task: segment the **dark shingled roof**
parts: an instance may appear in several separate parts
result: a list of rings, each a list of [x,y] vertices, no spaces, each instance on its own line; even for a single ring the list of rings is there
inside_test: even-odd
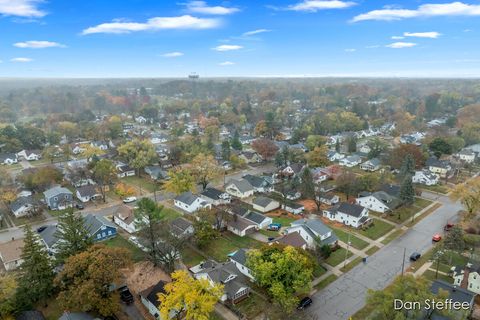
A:
[[[247,256],[247,252],[244,248],[237,250],[234,254],[230,256],[230,259],[242,265],[246,265]]]
[[[274,200],[267,197],[261,196],[257,196],[259,197],[254,198],[252,202],[257,205],[263,207],[265,207],[269,205],[270,203],[274,201]]]
[[[141,292],[140,291],[140,296],[141,296],[152,303],[152,304],[156,306],[158,310],[160,304],[160,300],[159,302],[158,295],[160,293],[165,293],[164,287],[166,283],[167,282],[161,281],[159,281],[156,285],[152,286]]]
[[[362,213],[364,209],[364,207],[355,204],[345,203],[347,202],[343,202],[332,208],[334,209],[338,212],[339,212],[350,215],[350,216],[359,217]]]
[[[45,318],[42,312],[37,310],[33,310],[31,311],[26,311],[22,312],[16,316],[15,320],[45,320]]]
[[[197,198],[198,197],[191,192],[192,191],[187,191],[177,196],[175,199],[176,200],[186,204],[191,205]]]
[[[432,293],[437,294],[439,293],[440,289],[448,292],[449,293],[448,297],[452,299],[455,302],[461,302],[459,303],[468,302],[473,307],[473,301],[476,294],[472,292],[457,286],[448,283],[442,280],[435,280],[432,284],[430,290]]]
[[[200,194],[210,199],[217,200],[219,200],[221,195],[225,192],[218,190],[218,189],[209,187],[210,188],[207,188]]]

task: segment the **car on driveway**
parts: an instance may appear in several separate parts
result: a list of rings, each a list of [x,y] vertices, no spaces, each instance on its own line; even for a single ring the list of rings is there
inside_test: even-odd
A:
[[[37,227],[37,232],[40,233],[44,231],[47,227],[48,226],[42,226],[38,228]]]
[[[417,252],[413,252],[410,256],[410,261],[417,261],[421,256],[421,254]]]
[[[121,301],[128,305],[134,302],[134,298],[132,294],[127,286],[123,286],[118,289],[118,290],[120,294]]]
[[[439,234],[434,234],[432,238],[432,241],[435,242],[439,242],[442,238],[443,237]]]
[[[304,297],[299,303],[297,307],[297,310],[303,310],[309,307],[313,302],[311,298],[309,297]]]
[[[130,196],[132,197],[127,197],[123,199],[123,203],[131,203],[136,201],[138,199],[134,196]]]
[[[267,226],[267,230],[272,231],[277,231],[281,229],[282,225],[279,223],[272,223]]]
[[[84,209],[84,205],[82,203],[78,202],[75,204],[75,207],[80,210],[83,210]]]

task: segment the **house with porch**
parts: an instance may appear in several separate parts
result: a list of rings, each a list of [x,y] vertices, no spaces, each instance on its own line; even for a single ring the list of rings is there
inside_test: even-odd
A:
[[[192,213],[203,208],[211,208],[211,204],[204,200],[200,197],[198,195],[194,195],[191,191],[187,191],[177,196],[174,200],[174,205],[179,208],[189,213]]]
[[[331,229],[328,227],[319,219],[313,218],[315,219],[302,219],[292,222],[290,227],[286,228],[284,232],[286,234],[297,232],[304,240],[307,244],[307,247],[312,248],[319,246],[327,245],[332,246],[336,246],[338,242],[338,239]]]
[[[355,228],[359,228],[371,222],[368,209],[356,204],[351,204],[346,202],[342,202],[330,208],[323,211],[323,217],[324,217],[330,220],[340,222],[344,224]]]
[[[254,188],[247,180],[243,179],[237,180],[238,179],[231,179],[225,186],[225,191],[231,195],[242,199],[249,197],[254,195],[255,190]]]

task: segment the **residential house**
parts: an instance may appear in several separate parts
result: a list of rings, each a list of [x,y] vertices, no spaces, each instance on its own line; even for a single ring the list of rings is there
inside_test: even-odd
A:
[[[242,274],[246,276],[252,280],[254,280],[254,278],[250,269],[246,266],[247,262],[247,257],[248,249],[245,249],[241,248],[234,252],[233,254],[229,255],[229,261],[233,262],[237,268]]]
[[[370,145],[369,147],[368,143],[357,143],[357,151],[363,154],[368,154],[371,150]]]
[[[135,169],[131,168],[129,165],[122,163],[118,163],[116,166],[117,173],[117,177],[119,178],[123,178],[136,175],[135,174]]]
[[[473,150],[466,148],[464,148],[455,154],[454,156],[460,160],[466,163],[472,163],[474,162],[476,158],[476,154]]]
[[[381,163],[380,159],[376,158],[374,158],[363,162],[360,166],[360,168],[365,171],[369,171],[373,172],[379,170],[381,167]]]
[[[147,120],[145,117],[141,116],[137,116],[136,118],[135,116],[135,122],[139,123],[140,124],[144,124],[148,121]]]
[[[210,187],[207,187],[200,195],[200,197],[207,202],[214,206],[222,205],[223,204],[227,204],[231,202],[231,195],[226,192],[218,190],[218,189]]]
[[[113,220],[115,224],[116,224],[129,233],[134,233],[138,231],[136,225],[136,221],[134,213],[134,209],[126,205],[121,205],[115,212],[113,215]]]
[[[184,218],[180,217],[178,217],[170,222],[170,231],[175,237],[180,238],[187,238],[194,234],[194,228],[192,223],[188,220]]]
[[[288,233],[279,238],[275,239],[273,243],[279,244],[287,246],[291,246],[296,248],[300,248],[305,250],[308,248],[308,244],[304,238],[301,235],[299,231],[295,232]]]
[[[253,211],[249,210],[248,209],[246,213],[242,215],[242,219],[243,218],[255,224],[257,229],[266,229],[272,222],[273,224],[273,219],[260,213]]]
[[[149,175],[152,180],[168,180],[169,178],[167,171],[163,170],[159,165],[154,165],[152,166],[148,166],[144,168],[145,173]]]
[[[339,196],[332,193],[324,193],[324,194],[317,196],[317,200],[325,204],[329,205],[333,205],[337,204],[340,200]]]
[[[46,319],[41,311],[35,310],[31,310],[27,311],[23,311],[16,315],[15,320],[46,320]]]
[[[255,139],[255,137],[248,135],[243,135],[239,137],[239,139],[242,145],[248,145],[252,143]]]
[[[0,259],[6,271],[11,271],[17,269],[21,265],[23,261],[21,257],[24,244],[23,239],[13,239],[5,243],[0,243]]]
[[[162,144],[168,142],[168,136],[164,134],[160,133],[152,133],[150,137],[150,142],[153,144]]]
[[[280,207],[280,203],[277,201],[267,197],[261,196],[257,196],[259,197],[255,197],[252,201],[253,209],[258,211],[264,213],[277,209]]]
[[[428,186],[437,185],[439,181],[439,176],[435,174],[428,170],[418,170],[420,171],[416,171],[414,176],[412,176],[412,182],[414,183],[426,185]]]
[[[244,151],[240,153],[238,157],[241,159],[242,159],[248,164],[254,163],[258,163],[262,161],[262,159],[256,152],[248,151]]]
[[[466,289],[477,294],[480,294],[480,265],[478,264],[468,263],[464,266],[456,266],[451,268],[452,275],[454,280],[454,285],[464,289]]]
[[[49,189],[44,192],[44,196],[45,202],[50,210],[63,210],[69,207],[73,207],[73,193],[66,188],[60,186],[56,186]]]
[[[225,191],[229,193],[231,195],[242,199],[245,198],[249,197],[253,195],[255,190],[254,188],[247,180],[243,179],[238,180],[236,179],[231,179],[225,186]]]
[[[73,312],[65,311],[63,314],[58,320],[97,320],[99,319],[85,312]]]
[[[305,209],[304,205],[291,201],[287,201],[286,203],[282,205],[282,209],[286,211],[295,215],[301,214]]]
[[[380,187],[380,191],[383,191],[388,194],[394,197],[399,198],[400,198],[400,191],[401,187],[397,185],[389,184],[384,184]]]
[[[0,155],[0,163],[6,165],[10,165],[18,163],[18,159],[17,154],[13,153],[3,153],[1,154]]]
[[[348,226],[351,226],[355,228],[359,228],[369,223],[371,220],[369,217],[369,210],[359,205],[342,202],[330,208],[323,211],[323,216],[328,219],[334,221],[340,222]]]
[[[328,170],[327,170],[324,168],[316,167],[318,168],[313,168],[311,171],[313,180],[315,184],[319,184],[329,179],[330,177]]]
[[[329,152],[328,150],[327,156],[329,160],[329,161],[333,162],[341,160],[345,158],[345,155],[338,152],[334,150],[330,150]]]
[[[81,142],[83,143],[78,143],[74,144],[72,148],[72,152],[74,155],[78,155],[86,151],[86,149],[87,149],[85,145],[87,142]]]
[[[303,170],[305,167],[305,165],[301,163],[295,163],[288,165],[281,170],[281,172],[280,172],[283,176],[292,178],[300,175]]]
[[[315,219],[302,219],[292,222],[290,227],[286,228],[284,232],[285,234],[294,233],[298,232],[305,241],[307,243],[307,247],[312,248],[325,245],[334,246],[338,243],[338,239],[336,236],[329,227],[328,227],[319,219],[313,218]]]
[[[431,173],[437,174],[442,178],[448,177],[447,176],[452,169],[448,160],[440,160],[433,156],[426,160],[425,165]]]
[[[367,192],[363,192],[356,200],[356,204],[369,209],[373,211],[382,213],[391,212],[395,209],[402,205],[402,201],[398,198],[387,193],[383,191],[378,191],[373,193]]]
[[[92,141],[90,144],[91,147],[97,148],[103,151],[105,151],[109,149],[109,143],[105,141]]]
[[[226,221],[226,224],[227,230],[241,237],[242,237],[248,234],[254,233],[257,229],[257,223],[254,222],[236,214],[234,214],[231,218]]]
[[[102,196],[98,186],[96,185],[83,185],[85,186],[78,187],[76,190],[76,196],[80,201],[84,203],[101,198]]]
[[[205,208],[211,208],[211,204],[204,200],[200,197],[196,195],[194,195],[191,191],[187,191],[177,196],[174,200],[174,205],[179,208],[189,213],[192,213],[200,209]]]
[[[248,181],[253,187],[255,192],[257,192],[264,193],[273,191],[273,187],[272,184],[267,181],[264,176],[258,176],[247,174],[242,177],[243,179]]]
[[[158,298],[158,294],[165,293],[164,285],[167,283],[161,280],[155,285],[148,288],[144,290],[139,293],[140,300],[145,307],[153,318],[157,320],[162,320],[160,312],[160,306],[161,304]]]
[[[357,155],[352,155],[342,159],[339,161],[339,165],[349,167],[354,167],[358,165],[362,162],[361,157]]]
[[[250,290],[249,286],[246,284],[248,280],[244,275],[237,267],[235,263],[231,261],[222,263],[218,263],[212,260],[209,260],[191,268],[190,269],[195,279],[205,279],[209,281],[211,285],[218,284],[224,285],[224,293],[220,300],[223,302],[228,302],[235,304],[245,299],[249,296]]]
[[[431,293],[435,295],[443,294],[447,293],[447,299],[451,299],[451,302],[458,304],[465,305],[469,308],[462,308],[458,310],[452,308],[449,313],[450,319],[469,319],[472,312],[475,306],[475,299],[476,293],[470,291],[456,285],[453,285],[442,280],[437,279],[432,282],[430,289]],[[433,310],[433,315],[428,319],[445,319],[438,314],[437,310]]]
[[[23,150],[19,152],[18,151],[17,156],[20,158],[22,158],[28,161],[35,161],[40,159],[42,154],[40,150]]]
[[[27,215],[33,212],[36,208],[38,204],[36,200],[31,196],[20,196],[14,201],[9,205],[9,207],[14,216],[18,218],[18,217],[22,217]]]

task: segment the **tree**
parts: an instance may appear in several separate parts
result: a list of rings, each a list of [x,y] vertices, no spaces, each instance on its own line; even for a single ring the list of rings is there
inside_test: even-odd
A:
[[[17,281],[14,274],[10,273],[0,274],[0,319],[13,319],[12,315],[16,309],[16,304],[15,297],[17,289]]]
[[[270,296],[288,313],[293,311],[298,302],[298,294],[304,292],[308,292],[313,275],[314,262],[312,261],[310,256],[303,251],[290,246],[284,247],[273,245],[249,251],[247,258],[247,265],[250,269],[257,284],[265,288]]]
[[[375,158],[380,156],[385,149],[386,149],[387,145],[383,140],[377,137],[375,137],[375,138],[367,142],[367,145],[370,149],[368,156],[369,159]]]
[[[231,153],[231,149],[230,142],[227,140],[226,140],[222,142],[222,159],[228,161],[230,159]]]
[[[179,169],[173,169],[168,172],[169,179],[165,182],[164,187],[166,191],[171,192],[177,195],[187,191],[195,191],[195,184],[194,179],[189,169],[183,169],[177,168]]]
[[[450,198],[455,201],[460,201],[467,211],[467,216],[464,218],[468,219],[472,217],[480,208],[480,177],[476,177],[471,179],[464,183],[458,185],[454,188],[450,194]]]
[[[99,148],[100,147],[93,146],[89,144],[86,144],[81,146],[83,150],[81,153],[81,155],[87,159],[91,159],[91,158],[100,156],[106,153],[105,152],[105,151]]]
[[[328,147],[325,145],[323,145],[319,147],[316,147],[312,150],[306,154],[306,156],[307,162],[310,167],[321,167],[328,166],[330,162],[328,158]]]
[[[372,314],[367,319],[376,320],[393,319],[397,320],[408,319],[416,319],[423,318],[426,306],[425,303],[426,299],[444,298],[448,297],[445,294],[435,295],[430,291],[430,281],[423,277],[416,277],[409,274],[397,277],[390,286],[385,289],[375,291],[368,288],[367,297],[367,304],[373,308]],[[418,301],[423,307],[412,310],[408,308],[393,308],[395,298],[404,301]]]
[[[429,147],[430,151],[432,151],[437,158],[444,154],[451,154],[452,152],[452,147],[445,139],[437,137],[431,143],[430,141]]]
[[[357,138],[354,136],[352,136],[348,138],[347,143],[347,149],[349,153],[352,153],[357,151]]]
[[[102,196],[103,202],[106,202],[106,197],[107,187],[111,186],[117,178],[115,166],[113,162],[107,159],[101,159],[94,164],[93,171],[93,176],[95,180],[99,185]]]
[[[72,207],[60,216],[55,234],[55,235],[59,240],[56,248],[57,250],[56,257],[59,263],[63,263],[67,258],[76,254],[84,251],[93,244],[93,240],[90,235],[88,230],[85,226],[83,217],[79,214],[75,214]]]
[[[313,180],[313,176],[311,171],[307,166],[303,171],[301,175],[301,180],[302,182],[300,186],[303,197],[309,199],[314,199],[315,197],[315,184]]]
[[[26,225],[24,229],[25,236],[24,241],[24,246],[22,250],[21,258],[23,261],[18,276],[18,287],[16,301],[18,307],[27,309],[32,307],[32,305],[42,299],[49,297],[53,291],[53,285],[54,273],[50,258],[45,248],[29,225]]]
[[[47,159],[51,163],[53,164],[54,160],[58,157],[59,153],[59,151],[58,147],[54,146],[48,146],[43,149],[42,154],[43,158]]]
[[[196,245],[200,248],[203,248],[207,246],[212,240],[217,239],[219,235],[218,231],[213,228],[211,223],[207,220],[203,219],[198,219],[200,220],[195,220],[194,224],[195,234],[194,236]]]
[[[353,172],[349,171],[345,171],[337,178],[336,182],[338,190],[345,193],[348,201],[350,196],[356,192],[357,191],[356,176]]]
[[[35,190],[40,192],[43,191],[52,185],[61,183],[63,179],[63,173],[58,169],[54,167],[50,166],[46,166],[29,170],[24,172],[19,176],[19,180],[24,184],[26,188]]]
[[[184,318],[188,320],[208,320],[214,309],[215,304],[217,303],[223,294],[223,290],[224,286],[220,284],[215,284],[211,285],[209,281],[205,279],[195,279],[189,275],[187,271],[179,270],[172,273],[172,282],[168,283],[164,286],[165,293],[161,293],[157,296],[160,303],[160,311],[162,319],[169,319],[171,312],[175,312],[175,317],[179,320]]]
[[[118,147],[119,155],[125,159],[131,167],[136,169],[138,175],[140,174],[140,170],[146,166],[152,163],[157,157],[153,144],[148,140],[134,139]]]
[[[400,169],[399,176],[400,178],[404,178],[407,176],[411,176],[415,174],[415,161],[411,154],[407,154],[404,159],[402,163],[402,165]]]
[[[230,158],[230,162],[232,166],[232,168],[236,169],[241,168],[245,168],[246,166],[246,161],[242,158],[241,158],[234,154],[232,154]]]
[[[464,237],[465,235],[464,231],[460,226],[456,225],[452,227],[448,233],[446,233],[445,238],[443,244],[445,248],[446,249],[455,251],[459,253],[460,253],[464,251],[466,245]]]
[[[316,147],[320,147],[326,144],[326,139],[324,136],[318,135],[309,135],[306,140],[305,143],[306,147],[310,150],[312,150],[316,148]]]
[[[278,147],[274,144],[272,140],[265,139],[263,138],[262,138],[254,140],[251,145],[254,150],[259,154],[260,154],[263,159],[263,160],[267,161],[271,159],[276,153],[278,151]]]
[[[411,205],[414,203],[415,199],[415,190],[413,186],[412,179],[411,175],[407,175],[404,179],[400,188],[399,196],[403,203],[407,205]]]
[[[239,133],[237,129],[234,133],[231,143],[231,147],[236,150],[242,150],[242,144],[239,138]]]
[[[201,153],[196,156],[192,160],[190,164],[191,169],[191,173],[195,180],[202,185],[203,190],[205,190],[209,183],[213,180],[217,179],[222,175],[223,171],[216,163],[215,158],[211,155],[206,155]]]
[[[116,194],[122,198],[123,198],[135,195],[136,192],[134,187],[128,185],[124,183],[117,183],[114,190]]]
[[[97,312],[103,316],[108,316],[112,315],[120,309],[118,292],[110,289],[112,284],[118,283],[121,279],[122,275],[121,269],[131,266],[130,254],[128,250],[124,248],[108,247],[101,244],[95,244],[85,251],[72,256],[66,260],[63,270],[55,277],[55,283],[59,290],[58,300],[60,304],[64,309],[69,310]]]
[[[423,153],[419,147],[415,145],[409,144],[403,144],[393,149],[390,155],[390,159],[389,161],[391,166],[396,169],[399,169],[407,155],[410,154],[413,159],[414,159],[416,168],[421,168],[425,161],[425,157]]]

